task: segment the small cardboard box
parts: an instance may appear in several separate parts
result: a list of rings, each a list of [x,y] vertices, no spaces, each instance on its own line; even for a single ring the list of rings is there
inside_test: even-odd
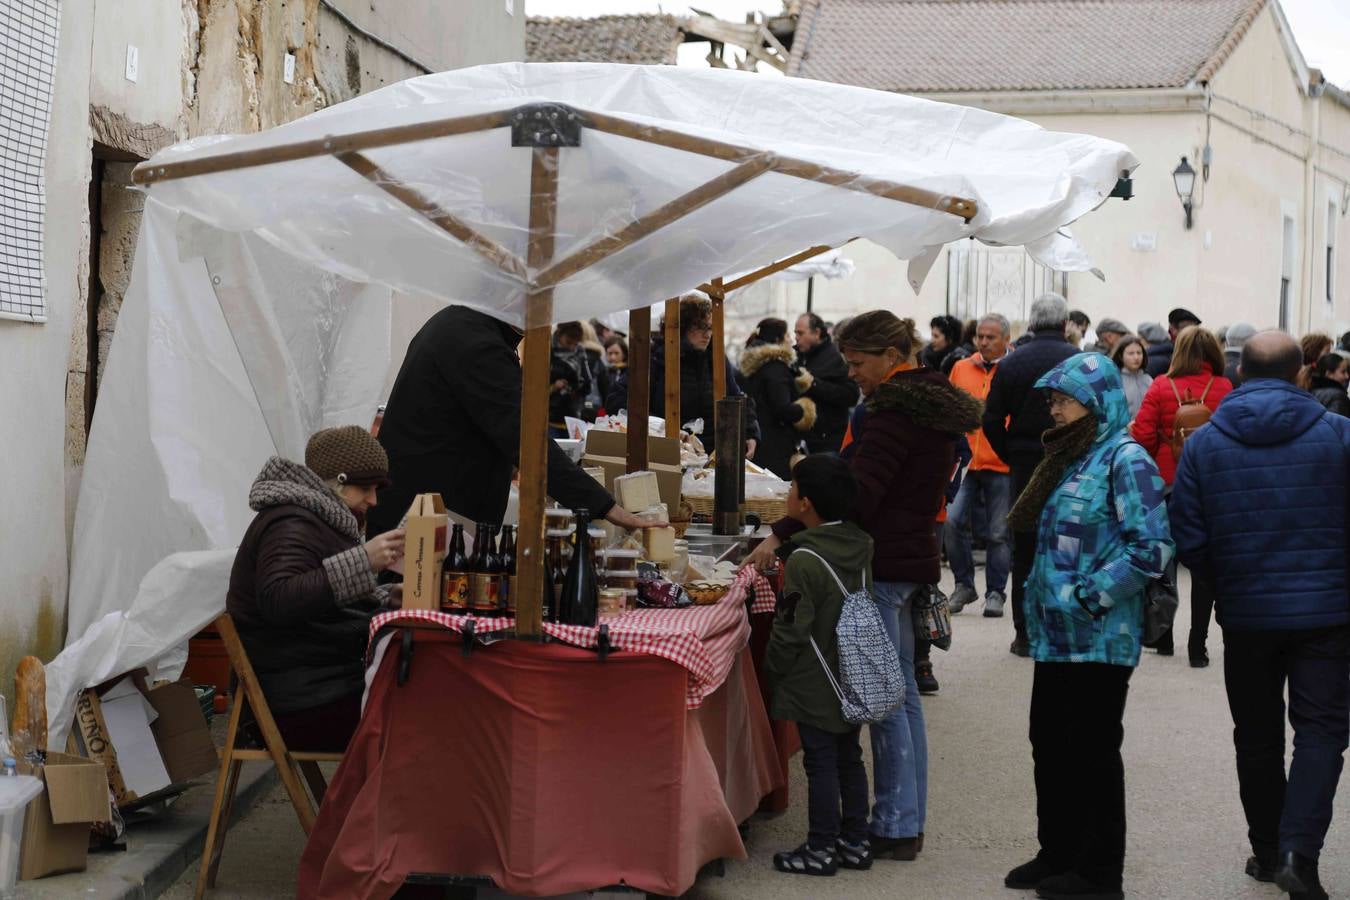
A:
[[[147,688],[144,669],[82,692],[76,704],[74,736],[79,749],[103,766],[118,808],[131,808],[184,791],[190,780],[213,770],[220,762],[210,731],[190,681],[180,681]]]
[[[91,824],[110,820],[109,785],[104,767],[96,761],[64,753],[48,752],[45,765],[34,768],[25,766],[25,772],[44,780],[45,790],[28,808],[24,824],[20,879],[29,880],[66,872],[83,871],[86,867]]]
[[[436,610],[440,608],[440,580],[443,561],[447,550],[449,518],[440,493],[417,494],[409,511],[405,526],[406,534],[402,607],[406,609]]]
[[[656,474],[661,501],[671,510],[679,509],[682,473],[679,440],[675,438],[648,437],[648,470]],[[604,485],[613,492],[615,479],[626,473],[628,435],[624,433],[592,430],[587,433],[585,452],[582,458],[582,466],[602,466],[605,472]]]

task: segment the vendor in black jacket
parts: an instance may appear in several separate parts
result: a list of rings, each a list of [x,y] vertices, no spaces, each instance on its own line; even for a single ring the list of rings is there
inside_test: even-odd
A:
[[[397,526],[417,493],[439,492],[450,510],[474,522],[501,523],[506,509],[513,470],[519,461],[522,370],[516,350],[523,336],[520,331],[503,322],[463,306],[449,306],[433,315],[413,338],[391,393],[378,438],[388,454],[393,485],[380,491],[378,504],[369,514],[372,534]],[[615,504],[614,497],[568,458],[553,441],[548,442],[547,494],[569,508],[586,508],[594,518],[603,517],[626,528],[641,528],[645,523]]]
[[[798,369],[796,384],[800,397],[812,399],[816,408],[816,422],[804,436],[808,453],[838,452],[842,445],[852,409],[859,401],[858,387],[849,377],[846,363],[830,336],[823,320],[813,313],[805,313],[796,320],[795,329]]]

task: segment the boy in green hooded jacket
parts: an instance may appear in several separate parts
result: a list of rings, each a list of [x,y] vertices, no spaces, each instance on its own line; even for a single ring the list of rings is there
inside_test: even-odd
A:
[[[837,679],[838,661],[835,631],[845,598],[830,568],[849,591],[871,586],[872,539],[856,525],[845,520],[852,512],[858,488],[847,463],[837,457],[817,455],[804,458],[794,469],[786,513],[807,525],[777,552],[787,557],[783,598],[776,615],[764,663],[772,688],[772,713],[775,719],[797,722],[803,748],[803,763],[808,779],[808,841],[795,850],[774,855],[775,868],[793,874],[834,875],[838,868],[867,869],[873,857],[867,839],[868,779],[859,742],[860,726],[848,723],[821,660]]]

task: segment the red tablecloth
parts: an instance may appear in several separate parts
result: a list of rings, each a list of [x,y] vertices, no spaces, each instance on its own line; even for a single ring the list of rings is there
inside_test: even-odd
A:
[[[714,604],[677,609],[637,609],[605,620],[612,648],[667,658],[688,671],[688,708],[700,707],[706,696],[722,684],[738,654],[750,638],[750,626],[745,610],[755,614],[774,611],[775,593],[770,582],[751,567],[739,572],[726,596]],[[478,636],[514,629],[515,618],[478,618],[428,610],[397,610],[375,616],[370,625],[371,646],[380,630],[389,626],[427,624],[459,633],[471,618]],[[557,641],[588,649],[598,645],[598,628],[544,622],[544,633]]]
[[[691,886],[701,866],[718,858],[745,858],[737,827],[784,780],[747,647],[733,654],[726,680],[690,710],[688,671],[657,655],[620,652],[601,662],[592,651],[506,640],[461,655],[459,636],[430,628],[416,633],[409,680],[397,686],[398,652],[391,646],[373,680],[361,724],[330,787],[300,865],[299,898],[388,898],[411,872],[487,876],[509,894],[544,896],[621,884],[664,895],[679,895]]]

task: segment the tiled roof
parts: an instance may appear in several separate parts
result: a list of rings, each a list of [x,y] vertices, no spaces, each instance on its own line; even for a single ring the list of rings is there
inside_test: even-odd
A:
[[[526,59],[530,62],[603,62],[637,64],[675,64],[678,45],[682,41],[681,20],[671,15],[652,14],[648,15],[609,15],[590,18],[528,18],[526,29]]]
[[[908,93],[1150,88],[1182,87],[1193,80],[1206,80],[1217,70],[1265,6],[1268,0],[804,0],[787,71],[790,75]]]

